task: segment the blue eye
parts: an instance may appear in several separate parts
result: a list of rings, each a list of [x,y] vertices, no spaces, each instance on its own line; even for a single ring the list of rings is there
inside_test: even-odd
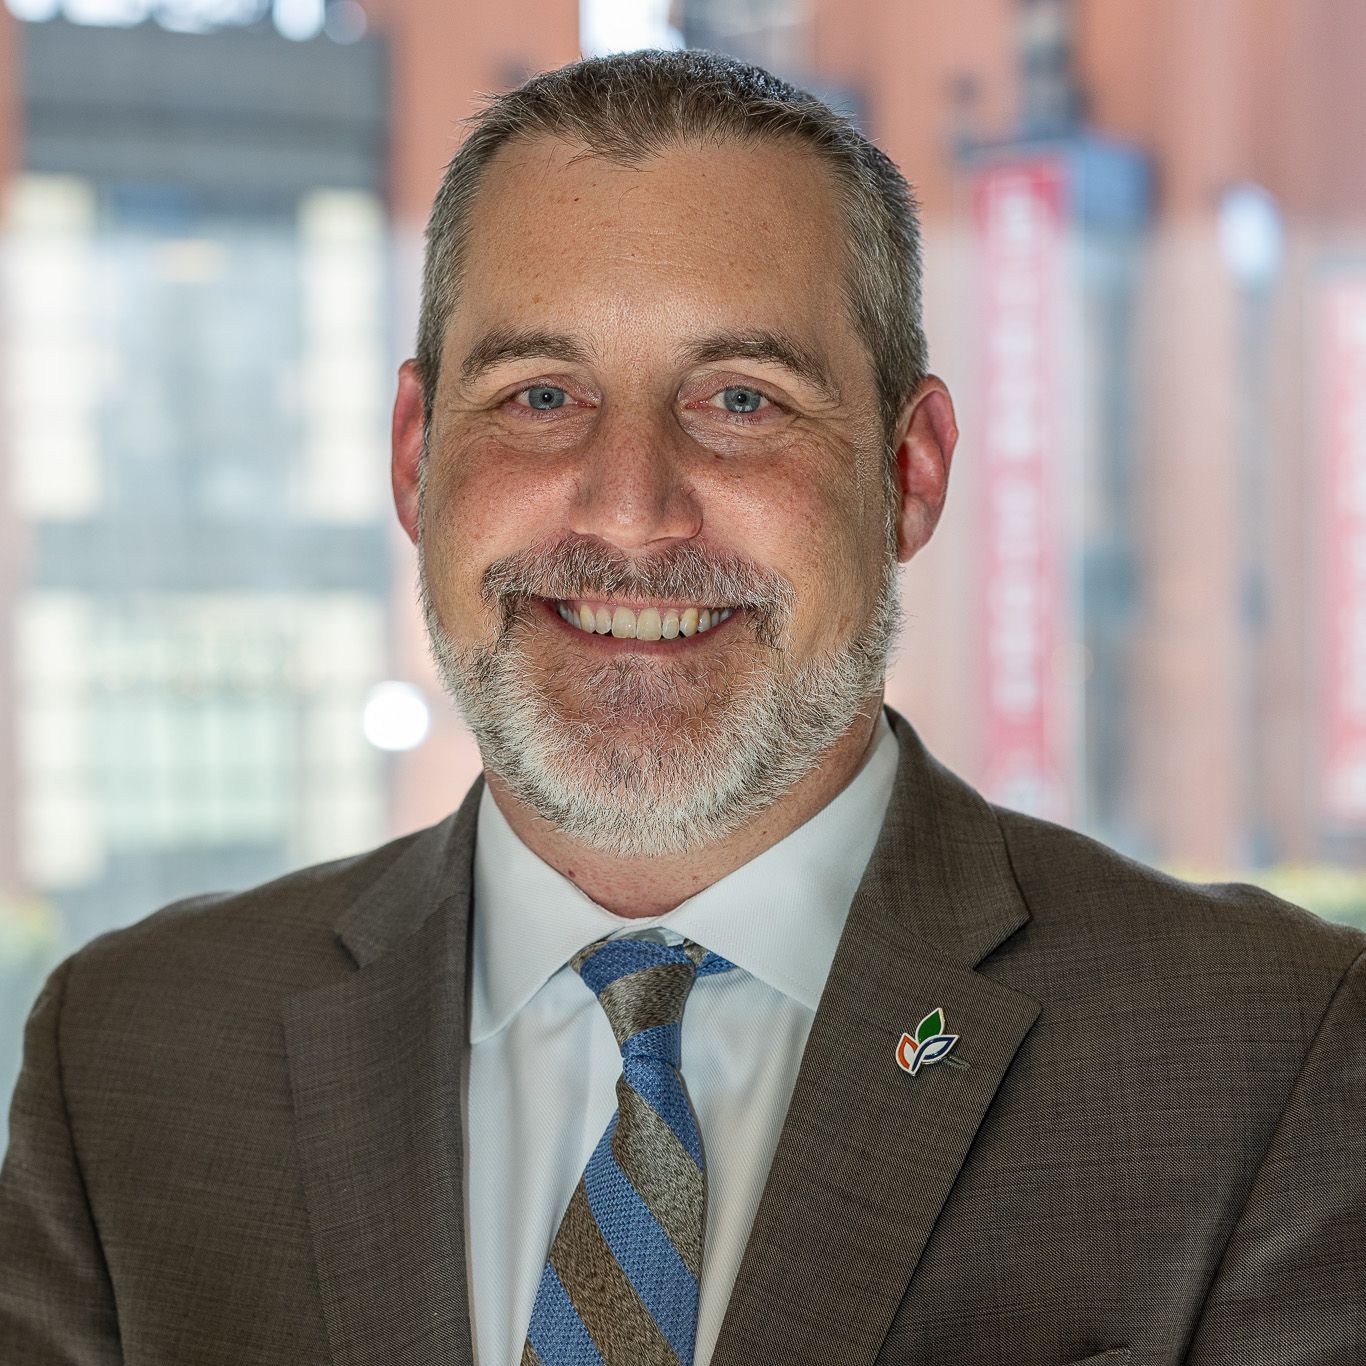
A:
[[[563,407],[568,400],[568,395],[563,389],[552,385],[537,385],[521,392],[526,396],[526,406],[538,411],[549,411]]]
[[[722,403],[727,411],[739,414],[749,414],[758,411],[765,397],[756,390],[738,386],[729,386],[722,391]]]

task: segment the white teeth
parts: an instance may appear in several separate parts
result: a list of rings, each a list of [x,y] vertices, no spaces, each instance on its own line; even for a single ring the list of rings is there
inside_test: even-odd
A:
[[[583,602],[561,601],[555,603],[556,611],[564,621],[587,633],[610,634],[617,639],[639,639],[644,641],[673,640],[680,636],[687,637],[706,632],[733,615],[734,608],[705,608],[689,607],[684,609],[647,607],[638,610],[622,606],[611,608],[605,605],[595,607]]]

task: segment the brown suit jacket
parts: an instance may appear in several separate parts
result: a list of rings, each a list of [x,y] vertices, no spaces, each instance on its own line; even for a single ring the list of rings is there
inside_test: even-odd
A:
[[[1366,1358],[1366,937],[1332,927],[1246,886],[1194,887],[1158,875],[1072,832],[993,807],[927,756],[909,725],[892,712],[902,758],[890,809],[838,949],[713,1360],[716,1366],[1030,1366],[1034,1365],[1361,1366]],[[463,1225],[461,1104],[476,785],[453,818],[356,859],[303,871],[247,893],[194,899],[92,943],[55,971],[31,1017],[0,1193],[0,1363],[156,1366],[388,1366],[471,1362]],[[936,1005],[960,1039],[952,1059],[909,1076],[894,1064],[896,1040]]]

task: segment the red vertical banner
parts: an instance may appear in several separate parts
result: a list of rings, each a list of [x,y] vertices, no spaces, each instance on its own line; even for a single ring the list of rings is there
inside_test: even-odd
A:
[[[1067,191],[1065,167],[1054,158],[1036,158],[988,165],[973,183],[974,259],[978,271],[981,489],[977,546],[981,591],[978,617],[982,732],[978,782],[989,799],[1057,821],[1072,816],[1073,730],[1067,680],[1062,674],[1070,620],[1068,561],[1070,519],[1065,474],[1069,423],[1060,406],[1067,344]]]
[[[1366,271],[1334,273],[1322,285],[1316,307],[1315,330],[1318,336],[1320,429],[1323,448],[1322,556],[1323,690],[1322,809],[1331,825],[1366,825]]]

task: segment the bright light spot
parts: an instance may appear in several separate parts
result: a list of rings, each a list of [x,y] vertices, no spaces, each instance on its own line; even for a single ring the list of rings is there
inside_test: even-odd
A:
[[[31,22],[43,22],[54,18],[59,10],[60,0],[6,0],[6,6],[10,13],[20,20]]]
[[[590,57],[645,48],[679,49],[683,47],[682,34],[669,23],[670,0],[580,0],[580,40],[583,56]]]
[[[430,712],[422,692],[410,683],[387,681],[377,685],[371,690],[364,708],[362,721],[364,734],[369,742],[377,748],[386,751],[403,751],[413,749],[425,739],[430,726]]]
[[[1231,187],[1221,196],[1218,218],[1221,250],[1228,268],[1239,283],[1249,287],[1264,286],[1271,283],[1279,270],[1283,255],[1283,221],[1277,201],[1265,188],[1253,183],[1243,183]]]
[[[199,284],[208,283],[221,278],[225,269],[225,255],[222,243],[209,239],[184,238],[166,241],[160,244],[157,253],[159,270],[162,278],[175,283]]]
[[[326,36],[337,43],[346,44],[356,42],[365,34],[368,24],[364,9],[354,0],[337,0],[327,8],[324,26]]]
[[[273,21],[278,32],[286,38],[295,41],[305,41],[318,35],[322,30],[324,22],[324,0],[273,0]]]

